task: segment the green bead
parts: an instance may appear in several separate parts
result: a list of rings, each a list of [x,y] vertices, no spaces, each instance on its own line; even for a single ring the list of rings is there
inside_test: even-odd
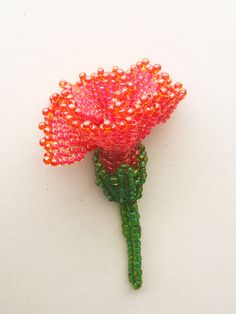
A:
[[[143,176],[143,178],[146,182],[147,174],[148,173],[144,173]]]
[[[137,212],[138,210],[137,204],[135,203],[130,205],[129,206],[129,212]]]
[[[133,168],[130,166],[128,166],[127,171],[128,174],[133,173]]]
[[[132,241],[131,240],[127,242],[127,244],[128,248],[132,248],[133,249]]]
[[[128,180],[128,185],[129,185],[132,184],[130,185],[134,184],[135,181],[134,181],[133,177],[129,177]]]
[[[127,220],[128,222],[128,216],[127,218],[126,212],[121,212],[121,215],[122,221],[126,221]]]
[[[140,199],[142,197],[142,193],[137,193],[137,199]]]
[[[130,203],[134,203],[136,201],[136,197],[130,197],[129,199]]]
[[[97,154],[95,154],[93,158],[93,160],[96,164],[97,163],[99,159]]]
[[[130,223],[131,226],[136,226],[140,223],[139,222],[136,218],[136,220],[132,220]]]
[[[127,213],[129,218],[131,219],[135,219],[137,216],[137,215],[136,211],[128,211],[128,213]]]
[[[140,161],[144,160],[145,156],[146,155],[142,153],[140,154],[139,154],[138,158]]]
[[[123,174],[123,169],[121,168],[120,167],[117,171],[118,176],[124,175]]]
[[[99,173],[99,174],[101,177],[105,177],[106,175],[106,170],[105,169],[101,169]]]
[[[140,179],[142,185],[145,183],[145,179],[143,178]]]
[[[129,270],[130,269],[134,269],[134,261],[133,260],[129,260],[128,263]]]
[[[123,175],[119,175],[119,173],[117,177],[118,181],[120,187],[124,185],[124,176]]]
[[[130,213],[129,211],[128,219],[129,217],[130,221],[133,221],[138,219],[137,213],[133,212],[135,213]]]
[[[141,161],[139,164],[140,168],[145,168],[146,164],[146,162],[145,161]]]
[[[143,281],[142,280],[142,275],[143,274],[139,275],[135,273],[135,282]]]
[[[146,174],[146,168],[140,168],[140,174],[141,176],[145,174]]]
[[[133,235],[134,239],[140,239],[141,238],[141,234],[140,233],[136,233]]]
[[[96,179],[95,183],[97,184],[95,185],[100,185],[101,184],[101,180],[100,179]]]
[[[138,255],[136,254],[134,255],[135,261],[140,261],[140,263],[142,259],[140,254]]]
[[[140,240],[136,239],[134,239],[133,245],[136,247],[140,247],[141,243]]]
[[[139,253],[140,255],[141,249],[140,247],[134,247],[134,253],[138,255]]]
[[[137,227],[132,227],[131,230],[133,233],[140,233],[141,231],[141,227],[139,226],[135,226]]]
[[[138,268],[136,268],[135,272],[135,276],[136,275],[141,277],[142,273],[142,271],[140,267]]]
[[[125,195],[125,190],[122,188],[119,189],[119,194],[123,196]]]
[[[119,199],[120,204],[125,204],[125,200],[122,198]]]
[[[142,283],[142,282],[143,281],[139,280],[134,283],[134,287],[135,289],[139,289],[141,287]]]
[[[138,176],[139,172],[138,168],[137,170],[136,168],[133,172],[133,176],[136,177]]]
[[[129,227],[130,226],[127,225],[123,226],[123,232],[126,236],[130,235],[130,232]]]
[[[135,190],[134,192],[133,190],[129,192],[129,196],[131,197],[135,197],[136,195]]]
[[[98,171],[100,171],[103,167],[101,162],[99,160],[95,165],[95,169]]]
[[[114,185],[118,185],[118,181],[117,177],[113,176],[111,176],[110,179],[111,184]]]
[[[141,265],[141,261],[135,261],[134,264],[135,271],[136,270],[138,269],[139,270]]]
[[[129,280],[131,283],[134,283],[134,276],[132,272],[128,274]]]

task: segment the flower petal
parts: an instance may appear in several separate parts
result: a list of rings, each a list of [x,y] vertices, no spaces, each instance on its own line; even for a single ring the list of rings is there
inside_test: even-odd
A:
[[[73,125],[73,121],[70,121],[68,114],[69,113],[65,114],[65,112],[59,109],[58,104],[62,103],[58,97],[56,105],[52,100],[52,105],[43,110],[44,117],[44,122],[40,123],[39,128],[44,131],[45,137],[40,141],[40,145],[45,147],[46,152],[44,155],[44,161],[46,164],[50,164],[54,166],[58,165],[71,164],[77,161],[81,161],[83,159],[87,152],[95,148],[94,146],[89,144],[86,140],[83,139],[81,135]]]

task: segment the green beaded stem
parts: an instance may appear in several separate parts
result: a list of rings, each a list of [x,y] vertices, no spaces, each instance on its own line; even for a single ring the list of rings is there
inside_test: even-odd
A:
[[[94,160],[96,179],[96,184],[102,188],[104,193],[110,201],[119,202],[123,233],[127,240],[128,254],[128,272],[129,280],[135,289],[140,288],[142,284],[141,253],[141,240],[140,242],[141,235],[140,216],[138,210],[137,200],[141,198],[143,189],[142,187],[146,180],[147,175],[146,170],[147,156],[144,145],[140,145],[139,148],[140,153],[137,157],[138,161],[138,167],[134,168],[124,163],[115,173],[111,174],[107,171],[99,158],[100,150],[95,151]]]

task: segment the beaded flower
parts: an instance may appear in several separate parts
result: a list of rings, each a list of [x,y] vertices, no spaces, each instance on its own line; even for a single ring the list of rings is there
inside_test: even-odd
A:
[[[47,108],[43,109],[44,121],[39,124],[39,129],[45,133],[39,144],[45,148],[44,163],[54,166],[61,165],[68,165],[82,160],[89,151],[95,150],[94,160],[96,179],[96,184],[100,186],[108,199],[119,203],[121,216],[123,233],[127,240],[128,252],[128,271],[129,279],[134,288],[139,288],[142,283],[141,256],[141,230],[137,202],[142,195],[142,188],[147,176],[146,171],[147,155],[141,141],[149,134],[152,127],[161,122],[166,122],[178,104],[187,93],[180,82],[173,85],[168,73],[162,72],[159,64],[150,65],[148,58],[143,60],[130,67],[127,71],[115,66],[110,72],[105,72],[103,68],[99,68],[97,72],[87,76],[84,72],[80,74],[79,81],[73,84],[63,80],[59,84],[61,91],[52,95],[50,99],[50,104]]]

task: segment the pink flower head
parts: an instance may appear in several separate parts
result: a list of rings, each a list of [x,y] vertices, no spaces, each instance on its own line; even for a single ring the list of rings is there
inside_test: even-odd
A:
[[[173,84],[168,74],[161,71],[161,66],[157,64],[151,66],[148,59],[144,59],[132,66],[126,71],[114,66],[110,72],[106,72],[100,67],[96,73],[89,75],[81,72],[79,81],[74,84],[64,81],[60,81],[61,92],[53,94],[50,98],[50,105],[43,110],[44,122],[40,123],[39,127],[45,134],[39,144],[45,147],[44,163],[54,165],[72,164],[83,159],[87,152],[100,147],[105,154],[124,156],[135,149],[145,136],[149,134],[152,127],[161,122],[165,122],[176,107],[186,94],[181,83]]]

